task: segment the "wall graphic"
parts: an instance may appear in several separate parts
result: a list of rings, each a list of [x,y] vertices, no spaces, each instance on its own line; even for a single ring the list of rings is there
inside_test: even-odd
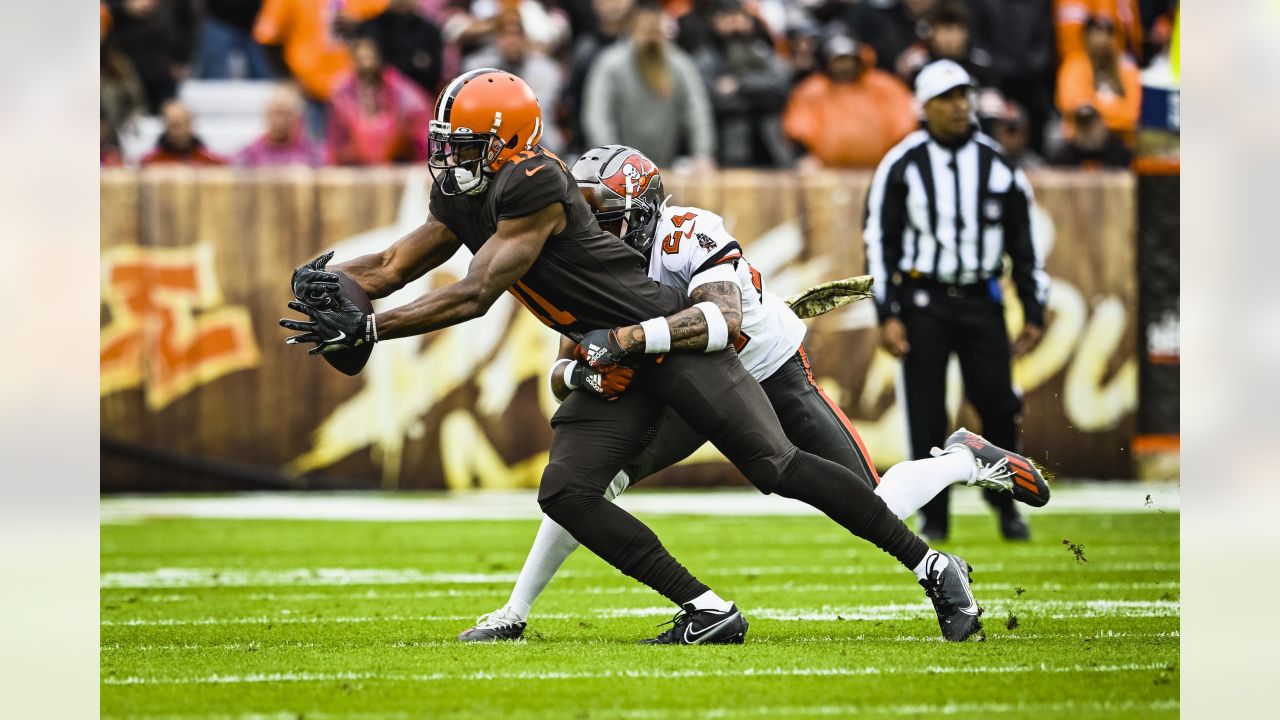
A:
[[[283,343],[276,319],[285,314],[291,268],[332,246],[339,260],[383,248],[424,219],[430,180],[424,171],[214,172],[200,173],[103,173],[103,428],[108,440],[183,453],[198,461],[261,468],[301,487],[318,475],[342,486],[396,488],[536,487],[545,461],[555,403],[544,378],[559,339],[506,294],[482,319],[424,337],[380,343],[362,374],[350,379]],[[1045,174],[1032,177],[1041,207],[1036,226],[1053,280],[1047,336],[1037,351],[1015,363],[1014,375],[1026,398],[1024,447],[1061,476],[1127,477],[1136,396],[1133,182],[1125,174]],[[859,228],[868,175],[857,173],[792,174],[728,172],[699,187],[676,175],[667,179],[677,203],[706,206],[723,214],[770,291],[783,296],[817,282],[863,271]],[[897,395],[898,362],[876,347],[874,311],[867,302],[809,322],[807,341],[820,382],[856,423],[879,466],[886,467],[905,457],[905,427]],[[652,482],[703,485],[745,482],[710,446]],[[182,474],[104,458],[103,489],[164,487]],[[471,256],[465,251],[377,306],[396,306],[464,274]],[[165,272],[142,273],[147,282],[126,280],[141,257],[153,267],[188,267],[191,280],[174,291]],[[948,405],[957,423],[977,424],[963,404],[958,368],[953,364]],[[1021,313],[1014,300],[1007,312],[1011,333],[1017,332]]]

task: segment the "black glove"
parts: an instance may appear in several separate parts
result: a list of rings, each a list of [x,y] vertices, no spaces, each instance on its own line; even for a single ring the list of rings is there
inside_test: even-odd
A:
[[[578,360],[569,374],[569,388],[574,389],[583,389],[610,401],[615,400],[626,390],[634,376],[634,369],[622,366],[603,371],[595,370],[584,362]]]
[[[281,319],[278,324],[288,329],[300,331],[304,334],[292,336],[285,340],[286,344],[316,343],[316,347],[308,352],[313,355],[351,348],[374,341],[373,320],[371,315],[363,312],[344,296],[339,293],[332,296],[336,308],[330,309],[319,308],[296,301],[288,304],[290,308],[311,317],[312,322],[305,322],[289,319]]]
[[[585,363],[595,370],[602,371],[610,370],[618,366],[627,354],[619,342],[616,329],[606,330],[594,330],[585,334],[578,346],[578,355]]]
[[[336,307],[334,299],[339,291],[339,278],[335,273],[325,271],[326,264],[334,255],[334,251],[328,251],[307,264],[296,269],[292,276],[292,291],[297,300],[317,308],[327,308]]]

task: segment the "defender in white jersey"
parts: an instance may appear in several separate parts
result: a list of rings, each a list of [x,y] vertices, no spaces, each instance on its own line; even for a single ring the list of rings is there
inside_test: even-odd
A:
[[[637,150],[611,144],[587,151],[572,169],[602,228],[616,235],[647,257],[650,277],[687,295],[711,283],[728,283],[740,290],[741,320],[735,347],[746,370],[760,382],[788,437],[799,448],[845,466],[870,485],[900,519],[911,515],[945,487],[959,483],[1008,491],[1025,503],[1043,505],[1049,491],[1040,478],[1034,491],[1015,483],[1004,451],[961,429],[931,458],[896,464],[880,478],[854,426],[814,380],[803,344],[805,325],[782,300],[766,291],[762,277],[745,259],[739,243],[727,231],[721,216],[700,208],[667,205],[658,168]],[[458,635],[460,641],[488,641],[521,637],[534,601],[578,544],[567,531],[545,516],[508,603]],[[648,431],[654,435],[641,453],[615,477],[605,494],[610,500],[636,482],[693,454],[705,441],[672,411]],[[573,342],[565,342],[551,374],[553,390],[562,399],[575,389],[566,383],[576,364]],[[706,345],[715,347],[719,330],[710,322],[702,331]]]

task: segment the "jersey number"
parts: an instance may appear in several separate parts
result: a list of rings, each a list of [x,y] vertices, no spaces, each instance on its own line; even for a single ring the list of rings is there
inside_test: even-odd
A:
[[[676,226],[677,230],[663,239],[662,248],[665,254],[676,254],[679,252],[680,244],[683,239],[692,237],[694,232],[694,224],[692,224],[696,217],[696,214],[687,212],[683,215],[672,218],[672,223]],[[691,222],[687,229],[679,229],[687,222]]]

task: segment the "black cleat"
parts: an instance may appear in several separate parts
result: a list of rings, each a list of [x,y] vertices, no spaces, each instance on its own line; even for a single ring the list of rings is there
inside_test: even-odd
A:
[[[527,624],[515,615],[508,612],[506,607],[479,618],[476,625],[460,633],[456,639],[462,642],[491,642],[501,640],[516,640],[521,638]]]
[[[1011,493],[1014,499],[1034,507],[1044,506],[1049,500],[1050,490],[1041,470],[1027,457],[1001,448],[991,443],[981,436],[961,427],[948,438],[942,450],[935,449],[930,453],[936,456],[963,448],[970,452],[977,466],[976,477],[967,484]]]
[[[1030,541],[1030,530],[1028,524],[1015,507],[1011,506],[999,511],[999,526],[1002,537],[1007,540],[1020,541]]]
[[[919,581],[933,604],[944,639],[955,642],[963,641],[982,632],[982,624],[979,618],[982,612],[970,588],[970,573],[973,567],[955,554],[937,553],[928,558],[926,569],[926,578]]]
[[[696,610],[689,606],[677,613],[671,622],[674,626],[654,638],[640,641],[640,644],[678,644],[687,645],[710,644],[743,644],[748,627],[748,623],[734,604],[728,611]]]

